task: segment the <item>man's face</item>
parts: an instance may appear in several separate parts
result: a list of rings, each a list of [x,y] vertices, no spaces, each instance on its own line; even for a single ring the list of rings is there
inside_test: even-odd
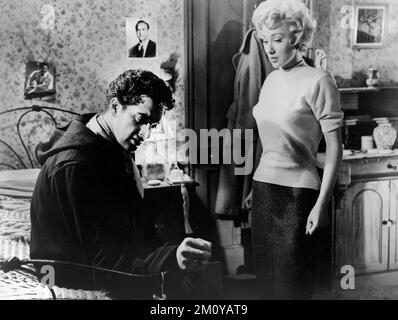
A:
[[[43,68],[40,69],[40,73],[43,75],[48,71],[48,67],[45,65],[41,67]]]
[[[148,37],[149,32],[148,27],[145,23],[139,23],[136,30],[137,36],[140,41],[141,42],[145,41]]]
[[[125,106],[124,110],[122,105],[118,104],[115,115],[113,127],[113,133],[116,140],[126,151],[131,152],[135,151],[145,138],[145,134],[143,131],[148,128],[151,124],[160,121],[161,115],[160,111],[157,114],[153,101],[150,97],[143,95],[141,97],[143,102],[136,105]]]

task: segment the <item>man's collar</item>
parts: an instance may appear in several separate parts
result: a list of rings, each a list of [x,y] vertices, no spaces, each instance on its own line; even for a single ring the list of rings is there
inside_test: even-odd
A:
[[[146,40],[141,42],[141,44],[145,49],[147,45],[148,45],[149,41],[149,39],[146,39]]]

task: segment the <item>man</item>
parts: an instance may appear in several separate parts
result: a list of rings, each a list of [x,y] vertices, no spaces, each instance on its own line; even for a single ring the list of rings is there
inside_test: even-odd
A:
[[[31,259],[64,261],[143,275],[155,274],[154,280],[149,277],[132,277],[70,266],[65,264],[56,264],[56,286],[72,288],[108,289],[123,297],[130,297],[148,298],[151,293],[153,281],[158,281],[160,272],[165,271],[175,272],[178,283],[168,283],[171,289],[183,288],[187,278],[181,274],[181,270],[186,272],[201,271],[211,257],[211,243],[204,240],[187,238],[179,246],[161,243],[149,218],[142,209],[142,188],[137,170],[130,155],[142,142],[141,128],[145,125],[150,125],[160,120],[164,109],[168,110],[174,107],[174,101],[170,91],[163,81],[149,71],[137,70],[129,70],[118,76],[110,85],[106,94],[106,109],[100,114],[87,114],[71,122],[65,131],[57,130],[49,142],[38,147],[38,157],[42,167],[34,190],[31,207]]]
[[[137,58],[149,58],[156,57],[156,43],[149,39],[149,31],[150,27],[148,23],[140,19],[136,24],[135,28],[137,36],[139,43],[133,47],[129,49],[129,57],[132,58],[136,57]]]
[[[49,71],[49,68],[47,64],[43,63],[42,65],[41,63],[40,69],[35,71],[31,73],[27,81],[25,92],[28,94],[35,92],[41,92],[54,89],[53,88],[53,77]]]

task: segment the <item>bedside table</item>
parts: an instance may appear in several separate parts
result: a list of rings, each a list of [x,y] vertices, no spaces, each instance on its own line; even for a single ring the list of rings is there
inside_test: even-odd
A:
[[[144,189],[144,199],[145,211],[149,213],[151,216],[159,234],[164,241],[168,241],[174,243],[179,243],[186,237],[195,233],[190,221],[191,211],[191,197],[195,190],[195,188],[200,185],[196,181],[191,181],[172,185],[166,182],[162,181],[160,185],[153,186],[143,183]]]

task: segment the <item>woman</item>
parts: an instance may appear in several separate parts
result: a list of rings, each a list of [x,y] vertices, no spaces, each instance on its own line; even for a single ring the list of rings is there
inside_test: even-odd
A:
[[[260,4],[254,13],[253,20],[258,36],[262,39],[267,56],[276,70],[270,74],[263,85],[258,104],[252,110],[257,123],[263,151],[255,173],[252,192],[246,200],[247,205],[252,207],[252,231],[253,249],[256,268],[259,298],[264,299],[298,299],[309,298],[314,285],[313,268],[316,255],[320,227],[327,223],[327,208],[338,173],[342,155],[342,148],[340,128],[342,123],[343,115],[340,108],[339,95],[334,79],[327,71],[310,67],[303,61],[301,49],[312,40],[316,24],[309,14],[308,10],[300,0],[269,0]],[[316,154],[323,133],[326,143],[326,154],[323,178],[321,182],[316,169]]]

